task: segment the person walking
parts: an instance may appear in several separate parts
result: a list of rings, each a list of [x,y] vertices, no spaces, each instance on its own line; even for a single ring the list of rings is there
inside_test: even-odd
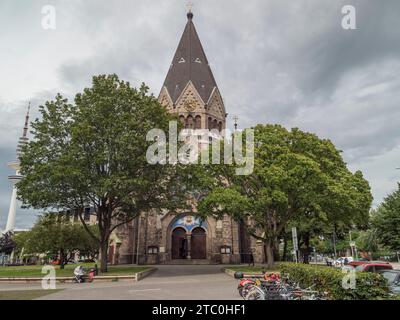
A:
[[[254,257],[253,250],[251,250],[249,256],[249,266],[253,266],[253,268],[255,264],[254,261]]]

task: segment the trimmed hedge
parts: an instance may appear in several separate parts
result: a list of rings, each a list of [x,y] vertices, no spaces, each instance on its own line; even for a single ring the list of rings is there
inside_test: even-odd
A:
[[[288,276],[290,280],[296,282],[304,289],[313,286],[312,289],[321,292],[328,292],[328,298],[332,300],[366,300],[389,299],[389,290],[387,282],[385,278],[378,274],[364,272],[356,272],[356,284],[355,289],[345,289],[342,285],[342,280],[345,275],[342,270],[330,267],[323,266],[289,263],[280,263],[279,268],[282,275]]]

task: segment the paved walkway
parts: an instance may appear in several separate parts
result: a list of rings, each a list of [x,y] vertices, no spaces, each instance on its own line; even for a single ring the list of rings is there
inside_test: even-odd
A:
[[[91,299],[98,300],[201,300],[241,300],[237,290],[237,281],[225,274],[221,272],[222,266],[208,265],[169,265],[167,266],[157,266],[158,270],[150,276],[139,282],[126,281],[114,282],[57,285],[57,288],[66,288],[63,291],[40,298],[42,300],[70,300],[74,299],[83,300],[87,300]],[[41,286],[37,284],[10,284],[5,288],[1,286],[0,290],[16,290],[37,289]]]

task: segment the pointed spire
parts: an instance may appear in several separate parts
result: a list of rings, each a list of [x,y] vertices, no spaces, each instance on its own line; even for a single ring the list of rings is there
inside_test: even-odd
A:
[[[31,102],[29,102],[28,108],[25,119],[25,124],[23,130],[23,137],[27,137],[27,135],[29,124],[29,118],[30,114]]]
[[[164,84],[171,98],[173,103],[176,103],[181,94],[191,80],[204,103],[207,103],[214,89],[217,88],[217,85],[210,67],[207,58],[193,22],[193,14],[191,8],[190,8],[187,15],[188,19],[186,26],[175,54]]]
[[[27,112],[25,118],[25,122],[23,130],[23,135],[19,138],[19,142],[17,148],[17,154],[18,158],[20,156],[22,151],[22,147],[27,144],[29,140],[27,136],[29,127],[29,121],[31,104],[30,101],[28,107]]]

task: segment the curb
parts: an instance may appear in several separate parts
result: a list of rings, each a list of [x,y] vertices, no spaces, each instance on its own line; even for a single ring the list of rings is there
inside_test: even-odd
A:
[[[152,269],[136,273],[135,276],[135,281],[140,281],[142,280],[154,272],[157,271],[157,268],[150,268]]]
[[[140,281],[148,276],[157,270],[156,268],[152,268],[152,269],[144,271],[138,272],[132,275],[118,276],[98,276],[94,278],[94,282],[110,282],[124,280]],[[0,278],[0,283],[33,283],[40,282],[44,279],[42,278],[4,278]],[[74,277],[56,277],[56,282],[63,283],[74,282]]]
[[[255,278],[264,277],[264,274],[262,273],[242,273],[244,274],[244,278]],[[224,273],[231,277],[235,277],[234,276],[237,271],[235,271],[231,269],[224,268],[222,269]],[[275,272],[270,272],[273,273],[281,273],[277,271],[273,271]]]
[[[234,275],[236,271],[235,271],[231,269],[228,269],[224,268],[222,269],[224,273],[231,277],[234,277]]]

